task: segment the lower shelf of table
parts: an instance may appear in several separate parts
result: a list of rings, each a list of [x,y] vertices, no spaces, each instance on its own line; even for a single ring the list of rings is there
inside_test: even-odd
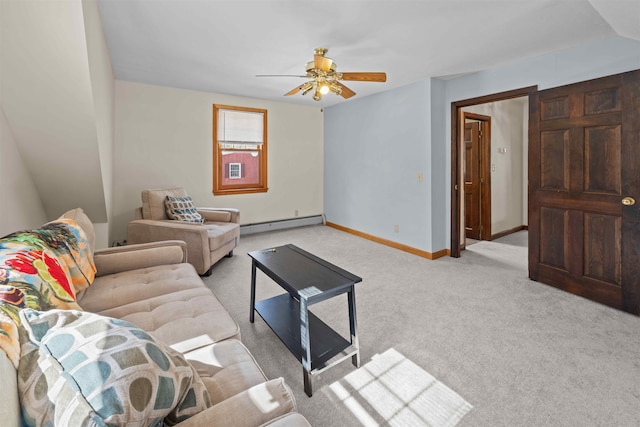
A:
[[[301,328],[299,302],[287,294],[283,294],[255,303],[255,310],[298,360],[302,360],[303,351],[301,344]],[[308,311],[311,354],[311,373],[315,373],[358,353],[358,349],[316,316],[312,312]]]

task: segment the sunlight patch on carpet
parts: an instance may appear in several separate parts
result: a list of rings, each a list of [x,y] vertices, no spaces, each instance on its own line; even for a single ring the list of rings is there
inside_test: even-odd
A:
[[[412,426],[453,427],[472,409],[471,405],[455,392],[397,351],[393,348],[373,357],[371,361],[342,379],[332,384],[328,387],[364,426],[378,426],[382,424],[392,426]]]

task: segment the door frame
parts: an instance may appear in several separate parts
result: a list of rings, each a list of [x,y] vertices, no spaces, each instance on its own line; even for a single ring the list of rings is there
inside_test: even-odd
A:
[[[464,121],[462,113],[462,108],[474,105],[500,101],[525,96],[529,96],[538,91],[538,85],[531,86],[474,98],[453,102],[451,104],[451,182],[450,237],[450,257],[460,257],[461,248],[460,239],[461,208],[462,186],[460,181],[462,152],[461,154],[461,126]]]
[[[490,170],[491,148],[491,117],[489,116],[463,111],[462,125],[466,124],[467,119],[478,121],[483,123],[481,131],[479,154],[480,175],[481,179],[480,186],[480,240],[491,240],[492,233],[491,228],[491,177]],[[464,158],[464,149],[461,143],[463,138],[461,138],[459,150],[461,154],[461,162]],[[463,194],[461,199],[464,200]],[[461,210],[463,204],[461,202]]]

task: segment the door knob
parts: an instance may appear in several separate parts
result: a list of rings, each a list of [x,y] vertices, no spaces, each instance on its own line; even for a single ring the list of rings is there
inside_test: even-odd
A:
[[[621,200],[622,204],[626,206],[631,206],[635,204],[635,199],[631,197],[626,197]]]

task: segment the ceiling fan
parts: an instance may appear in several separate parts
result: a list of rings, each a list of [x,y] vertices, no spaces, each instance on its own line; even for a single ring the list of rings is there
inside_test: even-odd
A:
[[[283,96],[290,96],[302,91],[302,96],[312,91],[314,101],[320,101],[322,96],[332,92],[347,99],[357,94],[339,81],[386,82],[386,73],[382,72],[336,72],[337,65],[333,60],[325,56],[328,50],[327,48],[316,48],[314,51],[314,59],[306,64],[306,74],[292,77],[299,77],[311,79],[288,92]],[[256,77],[268,77],[276,75],[260,75]]]

